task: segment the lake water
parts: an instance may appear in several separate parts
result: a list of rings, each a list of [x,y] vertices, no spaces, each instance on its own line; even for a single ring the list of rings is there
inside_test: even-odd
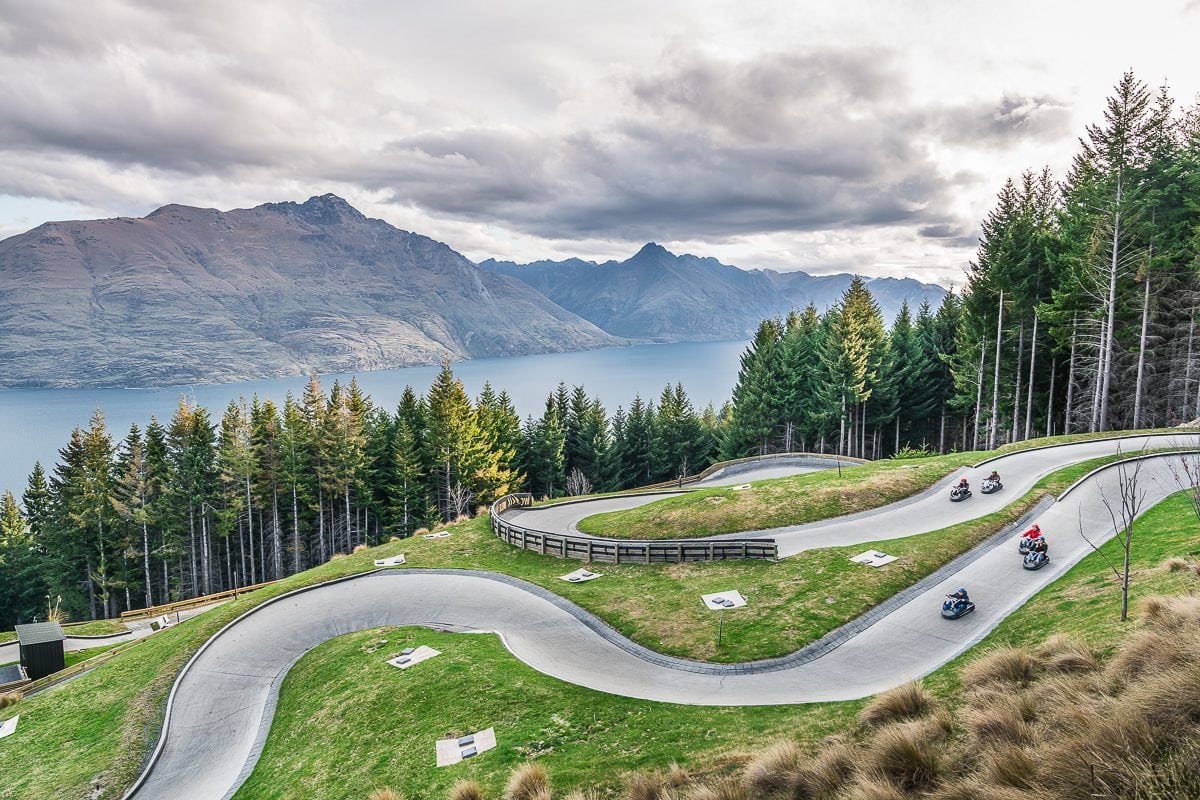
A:
[[[627,407],[637,393],[645,399],[657,399],[665,383],[682,383],[698,410],[710,402],[719,407],[731,394],[745,342],[653,344],[570,353],[473,360],[455,364],[453,369],[473,397],[488,380],[498,391],[506,389],[522,417],[541,414],[546,397],[562,381],[570,387],[582,383],[591,395],[601,397],[610,414],[619,406]],[[138,389],[0,389],[0,491],[10,487],[19,498],[35,462],[40,460],[49,472],[73,427],[86,425],[96,407],[101,408],[115,439],[121,439],[134,421],[143,428],[153,414],[166,424],[183,393],[208,408],[217,421],[231,399],[257,394],[281,404],[288,390],[299,396],[308,378],[300,376],[221,384]],[[433,366],[354,373],[361,387],[379,405],[393,410],[407,385],[424,395],[440,367]],[[334,379],[350,380],[350,373],[320,376],[327,392]]]

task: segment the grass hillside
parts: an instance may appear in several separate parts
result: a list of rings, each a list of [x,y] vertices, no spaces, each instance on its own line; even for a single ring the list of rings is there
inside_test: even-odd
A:
[[[341,558],[225,604],[148,639],[118,647],[118,655],[100,667],[44,694],[25,699],[0,713],[1,718],[21,713],[21,729],[0,746],[0,798],[59,797],[117,798],[139,773],[142,760],[156,739],[167,694],[177,672],[196,649],[224,624],[266,599],[296,588],[372,569],[372,559],[405,551],[412,566],[448,566],[487,569],[522,577],[549,588],[598,613],[623,632],[648,645],[683,654],[732,660],[785,653],[886,597],[929,567],[915,549],[884,571],[860,569],[846,573],[845,553],[818,551],[829,565],[789,560],[776,565],[747,563],[605,567],[605,578],[584,585],[567,585],[556,578],[573,567],[570,563],[511,548],[491,535],[483,518],[451,526],[452,537],[435,540],[406,540]],[[726,618],[726,649],[714,651],[715,622],[699,609],[698,593],[729,588],[731,584],[756,593],[751,614]],[[1078,465],[1057,478],[1068,482],[1086,469]],[[610,611],[615,596],[624,598],[619,614]],[[740,746],[713,744],[713,753]],[[63,748],[70,748],[71,758],[61,758]],[[620,740],[609,745],[619,752]],[[770,726],[760,723],[760,734]]]
[[[593,515],[578,522],[579,530],[593,535],[634,539],[689,538],[810,523],[842,515],[871,510],[922,492],[956,470],[995,455],[1001,455],[1042,446],[1112,437],[1112,433],[1052,437],[1011,444],[995,451],[954,453],[915,459],[888,459],[857,466],[755,482],[752,489],[739,491],[729,487],[700,489],[635,508]],[[1164,438],[1161,447],[1170,447],[1168,440]]]
[[[827,797],[851,800],[924,796],[976,798],[1018,800],[1000,787],[1007,763],[972,759],[979,743],[1024,746],[1021,754],[998,751],[1019,766],[1045,748],[1066,752],[1059,731],[1071,731],[1067,740],[1100,753],[1086,730],[1124,704],[1154,699],[1157,689],[1125,690],[1123,676],[1139,675],[1180,657],[1191,659],[1188,675],[1200,676],[1200,524],[1186,499],[1178,495],[1157,506],[1138,523],[1132,589],[1136,612],[1130,624],[1119,623],[1119,588],[1101,557],[1091,555],[1010,617],[978,647],[928,677],[922,690],[910,687],[863,702],[744,708],[702,708],[624,699],[550,679],[518,662],[492,637],[439,634],[419,629],[381,629],[342,636],[317,647],[297,664],[284,682],[278,713],[261,760],[236,800],[305,796],[368,797],[374,787],[391,786],[409,797],[446,797],[458,780],[476,781],[487,797],[501,798],[512,771],[529,762],[542,766],[558,788],[553,798],[583,788],[605,797],[713,800],[774,797]],[[498,748],[460,765],[439,769],[433,763],[434,741],[496,725]],[[444,654],[402,673],[383,662],[401,648],[418,644],[430,645]],[[1146,758],[1171,759],[1181,735],[1159,736]],[[1190,690],[1194,725],[1200,723],[1200,683]],[[1155,687],[1174,687],[1182,677],[1158,675]],[[1037,700],[1046,691],[1057,698],[1052,710]],[[1120,552],[1114,541],[1103,548],[1110,559]],[[1136,720],[1141,712],[1125,708],[1123,720]],[[1157,596],[1186,598],[1179,601],[1152,601]],[[1165,639],[1189,642],[1177,650]]]

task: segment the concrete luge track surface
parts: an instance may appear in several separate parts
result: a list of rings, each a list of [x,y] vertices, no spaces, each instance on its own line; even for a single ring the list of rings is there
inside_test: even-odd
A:
[[[810,549],[903,538],[944,528],[997,512],[1030,490],[1042,477],[1068,465],[1121,452],[1130,453],[1145,449],[1200,446],[1200,433],[1181,433],[1140,435],[1087,441],[1019,451],[990,459],[978,466],[959,469],[929,489],[910,498],[871,510],[807,524],[718,535],[710,538],[768,538],[776,541],[781,559]],[[576,528],[581,519],[597,514],[639,507],[673,495],[611,496],[595,500],[526,508],[514,508],[504,512],[504,519],[541,531],[586,536]],[[949,487],[964,475],[969,479],[974,495],[964,502],[952,503],[948,500]],[[1004,489],[988,496],[979,491],[981,481],[994,469],[1000,472]]]
[[[195,655],[173,686],[160,743],[143,776],[127,797],[179,800],[230,798],[253,767],[273,716],[276,695],[287,670],[308,650],[338,635],[384,625],[419,625],[452,631],[496,631],[516,658],[545,674],[608,693],[667,702],[710,705],[750,705],[845,700],[873,694],[933,671],[977,642],[1000,621],[1092,550],[1080,529],[1096,544],[1114,535],[1103,498],[1117,495],[1118,469],[1095,472],[1074,491],[1036,517],[1050,541],[1052,563],[1036,573],[1023,570],[1015,547],[1020,531],[984,545],[978,556],[821,656],[809,659],[794,657],[732,665],[703,664],[657,655],[627,640],[580,608],[539,588],[505,576],[464,571],[399,569],[375,572],[294,592],[266,603],[229,624]],[[1143,460],[1139,480],[1146,493],[1144,509],[1180,489],[1171,470],[1173,456],[1151,456]],[[959,621],[940,618],[941,596],[959,585],[967,585],[979,609]],[[1104,453],[1058,449],[1057,467]],[[888,523],[886,509],[859,519]],[[894,511],[906,517],[914,502],[898,504]],[[1193,434],[1173,443],[1196,444]],[[1146,437],[1136,437],[1128,449],[1139,447]],[[1020,484],[1006,493],[1015,499]]]

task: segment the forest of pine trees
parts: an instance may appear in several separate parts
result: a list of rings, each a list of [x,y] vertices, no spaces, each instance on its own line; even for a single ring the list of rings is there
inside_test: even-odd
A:
[[[721,450],[724,458],[785,450],[815,449],[875,459],[903,450],[987,449],[1040,435],[1174,426],[1200,417],[1200,340],[1196,315],[1200,281],[1200,105],[1178,113],[1166,88],[1153,92],[1132,74],[1124,75],[1107,102],[1102,122],[1088,127],[1068,175],[1059,183],[1045,169],[1006,183],[982,226],[980,245],[961,295],[949,294],[939,308],[903,309],[889,332],[862,281],[856,281],[838,304],[820,317],[812,307],[783,321],[764,321],[744,357]]]
[[[777,452],[816,451],[874,458],[916,451],[978,450],[1041,435],[1176,425],[1200,417],[1200,344],[1196,311],[1200,280],[1200,106],[1178,113],[1166,89],[1155,92],[1127,73],[1106,105],[1102,122],[1088,128],[1072,166],[1061,182],[1044,170],[1006,183],[988,217],[962,293],[949,293],[938,308],[903,309],[889,330],[862,279],[823,315],[813,307],[762,323],[744,355],[731,400],[720,411],[695,409],[681,386],[667,386],[655,403],[638,398],[609,416],[599,399],[562,385],[547,398],[543,414],[521,421],[507,395],[486,386],[473,401],[446,364],[425,397],[408,388],[394,411],[377,407],[353,382],[324,391],[314,376],[299,399],[232,401],[219,418],[183,399],[166,425],[153,419],[116,441],[98,410],[87,427],[75,430],[50,473],[37,464],[19,501],[11,492],[0,497],[0,620],[5,628],[44,613],[46,596],[62,597],[62,607],[75,619],[113,616],[121,611],[284,577],[355,549],[463,516],[513,490],[551,497],[633,487],[697,473],[716,460]]]
[[[116,441],[98,410],[86,428],[76,429],[50,474],[38,463],[19,502],[9,491],[0,501],[0,613],[4,627],[45,614],[45,596],[62,597],[61,607],[74,619],[112,617],[123,611],[277,579],[322,563],[334,556],[469,514],[507,493],[528,490],[544,497],[616,489],[695,473],[714,461],[718,446],[718,418],[711,408],[698,414],[680,385],[666,387],[657,404],[638,399],[609,418],[599,399],[561,385],[547,400],[544,414],[521,422],[508,396],[487,385],[473,401],[446,363],[424,398],[407,388],[394,412],[377,407],[356,385],[334,383],[327,395],[314,375],[299,399],[288,394],[281,408],[270,400],[232,401],[219,418],[183,399],[167,424],[152,419]]]

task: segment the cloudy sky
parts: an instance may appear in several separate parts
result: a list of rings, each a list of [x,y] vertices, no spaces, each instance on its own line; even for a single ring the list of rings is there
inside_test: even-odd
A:
[[[257,0],[133,1],[0,0],[0,238],[52,219],[144,214],[169,201],[225,209],[336,192],[371,216],[435,237],[473,258],[625,258],[646,240],[743,266],[904,276],[957,284],[974,249],[977,224],[1005,178],[1045,164],[1062,174],[1085,124],[1099,118],[1103,99],[1126,68],[1153,85],[1167,81],[1177,101],[1190,106],[1200,89],[1194,45],[1200,34],[1200,0],[1156,0],[1135,6],[1123,2],[904,1],[673,2],[477,0],[430,2]]]

